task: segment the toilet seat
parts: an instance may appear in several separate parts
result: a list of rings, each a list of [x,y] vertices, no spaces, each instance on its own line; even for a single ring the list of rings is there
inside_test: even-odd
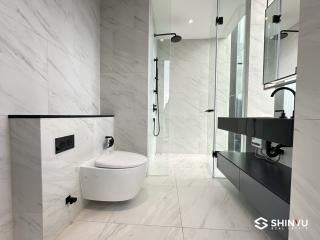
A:
[[[95,166],[99,168],[118,169],[134,168],[140,166],[147,163],[147,158],[141,154],[131,153],[123,151],[115,151],[113,152],[104,154],[97,159],[95,161]]]

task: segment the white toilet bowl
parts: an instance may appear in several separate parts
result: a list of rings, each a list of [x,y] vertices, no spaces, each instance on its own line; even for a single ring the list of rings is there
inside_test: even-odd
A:
[[[86,163],[80,167],[80,180],[83,199],[99,201],[125,201],[134,198],[139,191],[143,183],[143,181],[146,175],[146,170],[147,158],[142,155],[134,153],[121,151],[115,151],[108,153],[106,153],[97,158]]]

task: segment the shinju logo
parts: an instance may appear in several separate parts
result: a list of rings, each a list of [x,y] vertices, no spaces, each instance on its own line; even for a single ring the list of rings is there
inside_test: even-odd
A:
[[[254,221],[255,223],[255,227],[261,230],[266,229],[264,228],[268,227],[268,220],[264,219],[266,218],[261,217],[259,218]]]
[[[274,219],[270,220],[270,224],[269,224],[268,220],[262,217],[259,217],[254,221],[255,225],[255,227],[259,229],[260,230],[262,230],[266,228],[270,225],[270,228],[272,230],[282,230],[289,227],[292,229],[307,229],[308,225],[308,219]]]

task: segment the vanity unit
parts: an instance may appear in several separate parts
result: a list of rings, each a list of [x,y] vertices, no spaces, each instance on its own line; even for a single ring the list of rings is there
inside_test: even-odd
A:
[[[273,164],[258,158],[254,152],[219,152],[217,155],[217,165],[219,169],[225,176],[247,199],[259,212],[261,216],[268,220],[275,219],[289,219],[290,194],[291,180],[291,168],[280,163]],[[254,137],[282,144],[286,146],[291,147],[293,143],[293,131],[294,119],[259,118],[218,118],[218,128],[250,137]],[[282,238],[287,239],[287,227],[282,230],[278,230]]]

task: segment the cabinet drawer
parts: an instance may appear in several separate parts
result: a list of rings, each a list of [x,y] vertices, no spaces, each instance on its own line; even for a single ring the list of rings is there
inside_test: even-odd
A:
[[[218,168],[233,185],[238,189],[239,189],[239,181],[240,175],[239,177],[240,171],[238,167],[237,167],[227,159],[220,155],[218,155],[217,166]]]
[[[262,185],[246,174],[240,170],[240,191],[253,206],[258,210],[262,217],[270,220],[273,219],[278,219],[280,220],[289,218],[289,206],[286,202],[270,191]],[[287,239],[288,231],[287,227],[283,230],[276,231],[285,239]]]

